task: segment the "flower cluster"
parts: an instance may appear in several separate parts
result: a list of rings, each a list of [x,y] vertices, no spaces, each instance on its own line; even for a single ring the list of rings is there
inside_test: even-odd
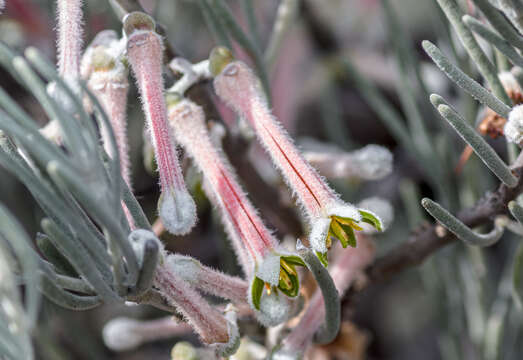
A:
[[[267,228],[240,186],[231,166],[220,149],[215,147],[206,126],[203,109],[189,100],[180,98],[175,94],[168,95],[169,119],[178,141],[191,156],[202,172],[210,198],[221,211],[223,221],[237,255],[243,267],[244,273],[251,278],[249,301],[256,310],[260,310],[260,303],[264,286],[268,295],[279,290],[289,297],[297,297],[299,289],[298,275],[295,266],[304,264],[299,257],[287,253],[280,248],[277,241]]]
[[[104,151],[111,159],[119,158],[121,176],[131,190],[131,167],[127,137],[127,99],[129,91],[129,72],[134,77],[141,100],[147,130],[158,171],[161,193],[158,203],[159,218],[169,232],[178,236],[189,233],[197,221],[196,205],[185,184],[176,148],[179,143],[202,174],[204,192],[217,209],[244,274],[243,278],[228,275],[204,265],[192,257],[167,252],[143,215],[139,222],[132,202],[121,202],[128,219],[128,243],[140,273],[134,273],[140,286],[120,284],[118,295],[130,302],[151,304],[180,314],[205,344],[214,349],[219,356],[227,356],[237,351],[240,341],[237,317],[254,314],[262,325],[269,327],[286,322],[301,311],[304,297],[300,287],[299,268],[310,268],[316,280],[323,278],[328,284],[315,292],[301,321],[288,338],[291,345],[297,331],[302,343],[309,341],[327,312],[339,315],[339,304],[335,284],[341,293],[347,288],[355,273],[365,266],[373,253],[363,240],[358,246],[354,230],[368,233],[382,229],[383,223],[374,213],[343,201],[309,163],[270,111],[256,76],[246,64],[235,60],[228,50],[220,47],[213,50],[209,59],[193,65],[180,57],[171,61],[171,69],[183,76],[166,92],[163,77],[164,44],[151,17],[141,12],[127,13],[123,19],[123,38],[112,31],[101,31],[81,55],[81,40],[70,35],[81,34],[81,1],[58,0],[59,22],[59,51],[58,72],[70,87],[79,91],[82,78],[93,95],[83,101],[87,111],[98,109],[97,116],[104,112],[109,121],[99,129]],[[197,81],[214,78],[215,93],[240,116],[246,119],[299,201],[309,230],[304,249],[298,239],[296,252],[285,249],[269,229],[241,186],[241,182],[219,144],[208,129],[204,109],[183,95]],[[161,337],[164,331],[176,333],[188,328],[168,319],[145,324],[127,319],[116,319],[105,327],[104,338],[108,346],[117,350],[130,349],[149,339]],[[379,158],[374,167],[369,167],[364,179],[382,177],[390,172],[392,157],[385,149],[373,147],[345,156],[345,163],[366,163],[369,158]],[[336,261],[330,270],[334,281],[327,275],[327,251],[332,245],[332,238],[338,239],[343,248],[349,246],[357,248]],[[361,206],[379,209],[388,221],[387,203],[372,198]],[[115,260],[110,271],[117,276],[124,274],[128,262]],[[201,293],[212,295],[233,303],[225,306],[213,306]],[[322,312],[321,307],[329,287],[334,311]],[[118,256],[118,248],[109,249],[110,256]],[[298,354],[305,348],[296,348]]]

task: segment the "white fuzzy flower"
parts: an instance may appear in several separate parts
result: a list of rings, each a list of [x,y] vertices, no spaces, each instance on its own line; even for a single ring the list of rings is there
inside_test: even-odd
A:
[[[519,144],[523,141],[523,105],[518,105],[513,108],[509,114],[508,120],[504,128],[504,133],[508,141]]]

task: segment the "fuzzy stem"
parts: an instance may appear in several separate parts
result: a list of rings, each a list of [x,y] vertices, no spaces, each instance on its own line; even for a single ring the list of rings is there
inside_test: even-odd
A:
[[[348,251],[342,251],[329,270],[329,271],[341,298],[354,280],[359,271],[366,267],[373,259],[375,250],[373,245],[371,239],[363,235],[358,235],[358,247]],[[282,351],[292,353],[303,353],[312,340],[315,333],[320,326],[325,315],[324,302],[320,291],[316,291],[312,297],[307,308],[300,321],[286,338],[282,341]]]
[[[150,130],[159,170],[160,181],[163,191],[172,186],[183,188],[185,187],[175,149],[175,145],[167,121],[166,105],[163,94],[162,65],[161,61],[163,49],[160,37],[152,32],[138,32],[129,36],[128,45],[128,56],[141,93],[148,126]]]
[[[104,82],[98,82],[98,79],[91,78],[89,84],[94,93],[100,100],[110,120],[117,144],[120,162],[120,168],[122,176],[127,185],[132,189],[129,154],[129,147],[127,139],[127,118],[126,114],[127,98],[127,94],[129,85],[126,77],[122,77],[120,81],[113,79],[101,80]],[[108,129],[104,126],[101,131],[104,147],[109,156],[113,157],[112,151],[109,140]]]
[[[129,85],[127,78],[127,72],[120,63],[116,68],[109,70],[104,69],[99,71],[94,71],[91,75],[88,84],[93,93],[100,101],[109,119],[111,127],[115,137],[120,163],[120,169],[121,175],[128,187],[132,189],[129,151],[129,147],[127,139],[127,96]],[[101,132],[104,148],[110,158],[114,158],[113,148],[111,147],[110,131],[104,123],[102,123]],[[122,207],[132,231],[137,228],[133,216],[122,199]]]

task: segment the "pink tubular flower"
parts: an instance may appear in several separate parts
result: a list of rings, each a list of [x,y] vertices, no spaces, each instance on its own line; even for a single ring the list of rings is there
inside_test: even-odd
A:
[[[185,281],[194,287],[206,293],[230,300],[237,305],[246,304],[246,296],[248,289],[248,283],[244,280],[240,278],[228,275],[203,265],[197,260],[191,257],[177,254],[169,254],[166,259],[167,266]]]
[[[169,304],[177,308],[193,328],[199,335],[204,343],[216,347],[221,356],[225,356],[234,352],[239,344],[239,335],[236,323],[236,314],[232,311],[226,311],[225,316],[209,305],[196,290],[192,288],[176,274],[166,265],[159,265],[154,280],[154,286],[159,289],[160,293]]]
[[[70,84],[79,78],[80,65],[82,41],[82,0],[57,0],[58,28],[58,37],[57,41],[58,51],[58,69],[59,75],[63,77]]]
[[[278,352],[282,359],[288,359],[301,358],[306,349],[313,339],[314,335],[324,320],[325,314],[324,303],[321,291],[316,290],[309,302],[307,309],[301,318],[299,323],[295,326],[287,337],[282,341],[282,345]],[[348,289],[358,273],[368,265],[374,258],[375,249],[371,239],[363,235],[358,235],[358,246],[351,251],[343,252],[335,259],[329,270],[329,272],[341,297]],[[277,356],[273,358],[281,358]]]
[[[80,77],[80,68],[83,31],[82,26],[82,0],[57,0],[57,45],[58,73],[75,94],[80,95],[81,91],[78,81]],[[75,108],[71,99],[54,81],[48,84],[48,93],[58,103],[71,115],[75,115]],[[59,125],[56,120],[51,120],[41,131],[54,141],[60,144],[62,143],[62,136]]]
[[[153,282],[153,289],[158,292],[165,302],[178,311],[191,326],[205,344],[210,345],[215,348],[220,356],[228,356],[235,352],[239,345],[239,332],[236,320],[236,314],[233,308],[229,306],[225,308],[224,314],[213,307],[186,281],[176,273],[176,269],[169,265],[168,258],[174,255],[165,252],[162,244],[151,231],[140,229],[133,231],[130,237],[148,239],[155,239],[160,250],[160,257],[155,272]]]
[[[100,101],[109,119],[116,139],[120,161],[122,177],[130,187],[131,185],[130,171],[129,148],[127,138],[127,115],[126,111],[127,103],[127,95],[129,87],[128,78],[128,70],[122,61],[119,42],[116,37],[116,33],[112,32],[112,36],[104,36],[104,43],[93,44],[82,60],[82,63],[89,63],[91,69],[88,80],[88,85],[92,92]],[[104,147],[109,156],[113,156],[108,134],[108,130],[104,126],[101,131]],[[84,58],[89,56],[89,60]]]
[[[210,198],[221,211],[224,223],[246,273],[252,279],[249,300],[255,309],[260,310],[260,302],[265,284],[268,295],[274,290],[279,289],[285,294],[291,297],[297,296],[299,288],[299,283],[295,265],[302,265],[301,259],[296,256],[284,254],[279,250],[277,241],[266,227],[240,186],[230,164],[222,153],[213,144],[205,123],[205,116],[201,107],[188,100],[180,100],[178,96],[172,95],[169,101],[169,118],[178,140],[193,159],[202,172],[210,194]],[[249,260],[244,260],[245,255]]]
[[[124,21],[124,28],[127,38],[127,56],[138,85],[142,100],[148,128],[150,132],[159,174],[162,193],[159,202],[159,214],[166,229],[174,234],[184,234],[189,232],[196,222],[196,209],[194,201],[187,191],[177,156],[175,145],[167,119],[162,73],[162,67],[163,45],[161,37],[154,31],[154,22],[148,15],[136,12],[127,15]]]
[[[237,112],[241,116],[246,119],[254,130],[259,140],[267,151],[301,204],[308,221],[311,230],[310,237],[310,244],[322,261],[326,264],[326,253],[331,244],[330,236],[338,238],[345,248],[348,245],[355,246],[355,237],[353,229],[361,230],[357,223],[361,221],[368,222],[378,228],[381,226],[379,219],[370,212],[359,209],[352,205],[341,200],[337,194],[333,191],[310,164],[306,161],[282,126],[271,114],[264,96],[260,89],[258,79],[247,65],[239,61],[232,61],[226,49],[218,48],[211,53],[211,68],[216,76],[214,82],[214,87],[218,96]]]
[[[106,30],[99,33],[84,53],[81,65],[81,76],[86,80],[90,89],[100,102],[109,119],[116,141],[120,163],[120,169],[122,177],[129,187],[132,188],[129,149],[127,138],[127,96],[129,87],[127,66],[123,62],[123,42],[118,40],[115,32]],[[102,123],[101,132],[104,148],[110,157],[114,156],[108,128]],[[122,206],[127,219],[132,230],[136,229],[133,218],[123,201]]]

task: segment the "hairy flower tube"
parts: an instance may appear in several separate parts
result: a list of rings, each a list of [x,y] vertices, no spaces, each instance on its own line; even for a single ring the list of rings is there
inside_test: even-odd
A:
[[[310,228],[310,245],[325,265],[327,261],[326,254],[331,245],[331,236],[339,239],[344,248],[348,245],[355,246],[356,240],[353,230],[361,230],[359,222],[368,222],[380,230],[382,222],[372,213],[358,208],[341,200],[312,166],[305,159],[293,142],[286,131],[270,112],[263,93],[260,89],[258,79],[247,65],[239,61],[231,61],[229,50],[222,48],[217,48],[211,53],[210,66],[215,75],[214,88],[219,97],[224,101],[241,116],[247,120],[256,133],[257,137],[281,172],[287,184],[293,191],[302,206],[303,210],[307,217]]]
[[[163,45],[161,37],[154,30],[154,22],[148,15],[136,12],[127,15],[124,21],[124,28],[127,38],[127,56],[138,85],[141,96],[148,129],[150,133],[159,174],[162,193],[158,205],[160,217],[166,229],[171,233],[180,235],[188,233],[196,222],[196,207],[194,201],[188,192],[181,171],[171,130],[168,124],[164,93],[164,86],[162,76],[162,67]]]
[[[78,96],[81,93],[79,84],[82,53],[83,36],[82,19],[82,0],[57,0],[57,69],[60,76],[66,83]],[[54,81],[48,84],[48,92],[66,111],[72,115],[75,113],[75,108],[70,98]],[[42,133],[48,138],[59,144],[62,144],[62,138],[61,129],[56,119],[51,119],[46,126],[42,129]]]
[[[88,86],[94,94],[101,102],[103,107],[109,118],[116,140],[120,161],[120,165],[122,176],[128,185],[131,187],[129,149],[127,138],[127,95],[129,87],[128,78],[128,69],[122,61],[122,55],[119,42],[115,32],[106,33],[102,42],[97,44],[93,44],[82,60],[82,64],[88,63],[91,70],[88,79]],[[113,156],[108,133],[108,129],[103,127],[101,131],[104,147],[109,156]]]
[[[279,290],[289,297],[297,297],[299,289],[299,280],[295,266],[304,264],[299,257],[284,253],[279,249],[278,242],[267,228],[239,184],[230,164],[223,154],[213,144],[206,126],[204,114],[202,108],[187,99],[180,100],[177,95],[170,95],[168,100],[169,106],[169,118],[178,140],[193,159],[202,172],[211,194],[210,198],[221,211],[223,221],[235,247],[239,256],[249,256],[249,263],[243,259],[239,260],[246,267],[250,266],[253,270],[246,269],[246,274],[252,278],[249,293],[249,301],[254,308],[259,310],[264,286],[267,290],[267,296]]]
[[[154,281],[154,286],[159,289],[160,293],[169,304],[177,308],[179,311],[199,335],[204,343],[212,346],[216,348],[220,354],[224,356],[230,352],[234,352],[239,342],[239,332],[236,322],[236,314],[232,311],[226,311],[224,316],[215,309],[195,290],[184,281],[167,266],[160,265],[157,269]]]
[[[153,283],[153,288],[158,291],[166,302],[177,310],[198,334],[204,343],[213,347],[222,356],[228,356],[236,350],[239,344],[239,331],[236,322],[236,313],[230,308],[225,308],[225,314],[223,314],[213,307],[187,282],[180,277],[167,262],[167,258],[170,256],[164,249],[161,243],[152,232],[143,229],[139,229],[132,232],[130,236],[156,239],[161,253],[154,276]]]
[[[80,73],[81,50],[82,44],[82,0],[57,0],[58,28],[58,37],[57,41],[58,53],[58,74],[62,77],[72,86],[79,77]]]
[[[201,264],[197,259],[187,256],[176,254],[171,254],[166,257],[166,265],[181,278],[192,286],[206,293],[230,300],[234,303],[240,305],[246,302],[246,296],[248,289],[248,285],[246,281],[240,278],[224,274]]]
[[[307,309],[302,316],[298,324],[295,326],[287,337],[283,339],[281,346],[273,355],[272,359],[297,359],[302,358],[304,352],[313,340],[315,334],[320,327],[325,316],[324,301],[320,291],[316,290],[309,302]],[[366,267],[374,258],[375,248],[371,239],[364,235],[358,235],[358,246],[351,251],[341,252],[329,267],[329,272],[340,295],[342,297],[354,280],[359,271]]]

